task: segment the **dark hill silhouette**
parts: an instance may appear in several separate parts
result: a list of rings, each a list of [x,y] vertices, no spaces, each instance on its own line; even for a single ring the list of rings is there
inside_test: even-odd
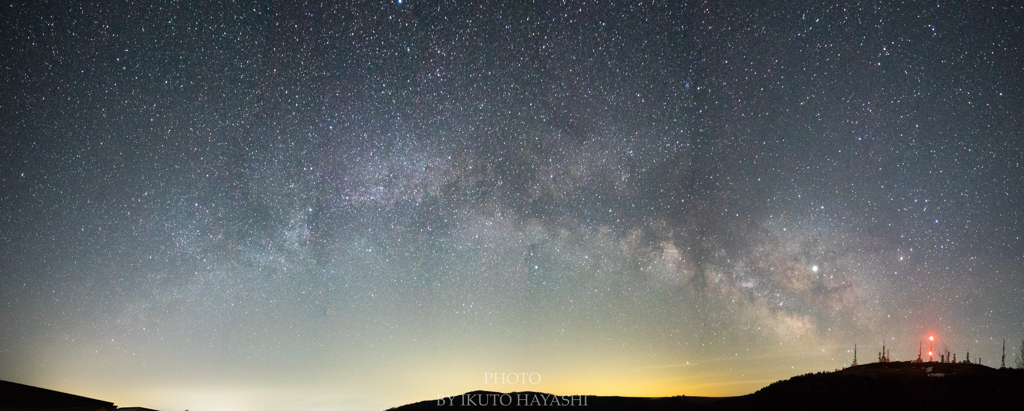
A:
[[[972,364],[892,362],[870,364],[847,368],[838,372],[809,374],[774,383],[749,396],[726,400],[721,403],[733,409],[781,410],[804,409],[842,409],[846,410],[883,409],[1016,409],[1024,400],[1024,370],[998,369]]]
[[[521,392],[503,393],[487,391],[474,391],[468,393],[440,400],[423,401],[390,409],[397,411],[411,411],[453,408],[531,409],[542,407],[577,407],[587,411],[606,410],[638,411],[645,410],[665,411],[672,410],[704,409],[711,404],[724,398],[683,396],[654,398],[603,396],[559,396],[538,392]],[[444,401],[443,405],[438,403]]]
[[[555,399],[549,394],[529,392],[503,393],[476,391],[449,399],[441,406],[436,399],[393,408],[397,411],[413,411],[443,408],[466,408],[468,397],[471,408],[492,407],[496,409],[533,409],[538,406],[551,406],[554,400],[561,406],[584,406],[587,411],[620,410],[900,410],[1020,409],[1024,401],[1024,370],[998,369],[972,364],[892,362],[862,365],[837,371],[802,375],[773,383],[752,394],[738,397],[692,397],[686,396],[654,398],[586,396],[585,404],[568,402],[573,398],[559,397]],[[547,403],[536,403],[538,398]]]
[[[117,408],[113,403],[51,390],[5,381],[0,381],[0,411],[95,411],[99,410],[111,411]]]

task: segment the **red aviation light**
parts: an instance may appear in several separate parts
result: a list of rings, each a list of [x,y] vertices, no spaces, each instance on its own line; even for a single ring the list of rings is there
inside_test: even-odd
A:
[[[934,336],[929,336],[929,341],[934,341]]]

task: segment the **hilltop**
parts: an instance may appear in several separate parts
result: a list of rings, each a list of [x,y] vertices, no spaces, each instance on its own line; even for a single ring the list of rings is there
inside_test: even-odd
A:
[[[538,406],[585,407],[590,411],[613,410],[798,410],[836,409],[841,410],[912,409],[942,410],[951,409],[1018,409],[1024,400],[1024,370],[996,369],[976,364],[891,362],[860,365],[837,371],[802,375],[773,383],[752,394],[735,397],[697,397],[683,396],[656,398],[593,396],[562,396],[533,392],[504,393],[476,391],[443,400],[427,400],[395,408],[394,411],[413,411],[439,408],[492,407],[503,409],[533,408]]]
[[[724,401],[732,409],[819,409],[823,408],[856,410],[873,408],[896,409],[996,409],[1024,401],[1024,370],[996,369],[977,364],[892,362],[860,365],[838,371],[803,375],[774,383],[750,395]]]

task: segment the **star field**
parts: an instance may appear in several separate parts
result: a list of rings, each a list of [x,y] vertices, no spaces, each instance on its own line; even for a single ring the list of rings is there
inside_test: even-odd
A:
[[[915,343],[931,332],[952,351],[997,367],[1004,337],[1016,354],[1024,331],[1024,93],[1024,9],[1012,2],[958,3],[685,2],[355,2],[345,3],[233,1],[214,4],[122,1],[104,5],[4,4],[0,71],[0,378],[135,406],[163,409],[379,409],[478,389],[637,396],[747,394],[784,377],[849,366],[855,342],[863,364],[885,343],[897,360],[916,359]],[[484,385],[484,374],[493,372],[538,373],[540,384]]]

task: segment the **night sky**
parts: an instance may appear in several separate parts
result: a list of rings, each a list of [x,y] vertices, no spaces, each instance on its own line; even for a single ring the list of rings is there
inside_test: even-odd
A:
[[[31,2],[1,5],[0,55],[0,379],[160,410],[380,409],[477,389],[636,396],[748,394],[778,379],[850,365],[856,343],[860,363],[875,362],[883,340],[896,360],[915,359],[921,338],[932,334],[951,351],[998,368],[1003,338],[1012,365],[1024,334],[1024,10],[1007,2],[857,2],[490,2],[410,1],[341,3],[225,1],[198,6],[189,1]],[[485,384],[486,373],[536,373],[539,384]]]

